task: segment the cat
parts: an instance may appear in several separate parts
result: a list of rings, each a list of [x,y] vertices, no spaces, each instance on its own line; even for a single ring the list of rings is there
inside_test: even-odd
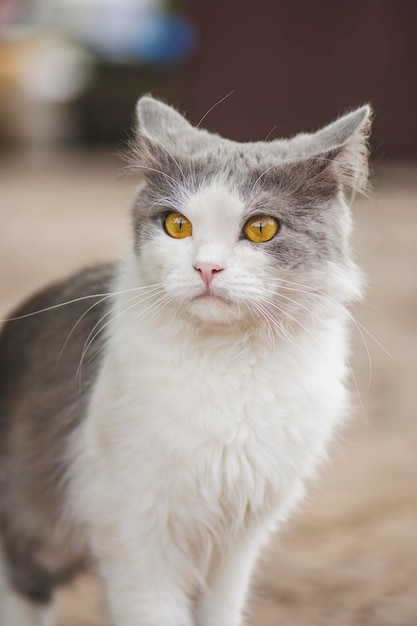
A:
[[[324,459],[330,441],[350,410],[347,387],[349,320],[347,305],[361,297],[363,279],[350,254],[351,202],[355,192],[365,189],[367,178],[367,148],[371,111],[367,104],[316,132],[268,142],[238,143],[192,126],[180,113],[160,101],[146,95],[137,102],[137,130],[131,152],[131,166],[139,176],[139,187],[132,211],[133,243],[122,262],[87,269],[37,294],[12,314],[0,337],[0,524],[7,594],[3,597],[1,626],[55,623],[50,608],[54,588],[87,568],[96,568],[102,577],[110,618],[114,626],[241,626],[251,577],[260,549],[303,497],[304,485]]]

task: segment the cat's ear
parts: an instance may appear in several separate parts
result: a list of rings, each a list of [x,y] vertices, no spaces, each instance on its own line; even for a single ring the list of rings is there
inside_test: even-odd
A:
[[[194,127],[179,113],[173,108],[149,96],[145,96],[139,99],[137,106],[137,140],[147,142],[178,155],[189,155],[191,151],[194,155],[198,150],[205,147],[210,141],[211,135],[206,131]]]
[[[367,142],[370,132],[372,113],[370,105],[365,105],[347,114],[315,133],[308,136],[308,152],[313,156],[333,164],[340,179],[342,185],[348,195],[353,195],[356,191],[363,192],[366,188],[368,177],[368,149]]]
[[[189,132],[192,128],[191,124],[173,108],[149,96],[145,96],[140,98],[137,104],[137,124],[140,134],[155,142],[164,144],[167,140],[172,140],[173,137]]]

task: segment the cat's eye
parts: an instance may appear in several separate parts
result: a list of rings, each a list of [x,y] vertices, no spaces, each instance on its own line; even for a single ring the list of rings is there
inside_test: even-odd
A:
[[[245,237],[249,240],[256,243],[262,243],[271,240],[277,233],[279,229],[279,223],[274,217],[261,215],[257,215],[249,219],[246,223],[243,230]]]
[[[167,215],[164,222],[164,226],[166,231],[168,235],[174,238],[179,239],[189,237],[192,235],[192,225],[190,221],[183,215],[176,212],[172,212]]]

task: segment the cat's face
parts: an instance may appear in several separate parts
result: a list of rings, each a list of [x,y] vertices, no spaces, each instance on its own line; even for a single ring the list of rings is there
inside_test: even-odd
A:
[[[140,142],[137,151],[138,165],[146,176],[134,209],[137,256],[147,284],[161,286],[158,296],[163,304],[202,322],[224,324],[255,319],[282,330],[301,323],[307,314],[316,314],[333,299],[338,306],[358,294],[357,272],[349,257],[348,238],[350,227],[350,214],[343,190],[356,176],[356,181],[363,178],[364,164],[359,162],[368,112],[363,108],[313,136],[299,136],[290,141],[281,141],[238,144],[193,128],[173,110],[147,97],[139,102]],[[357,145],[353,153],[357,160],[347,153],[353,140]],[[343,158],[351,158],[353,169],[349,172]],[[324,135],[336,125],[329,139]]]

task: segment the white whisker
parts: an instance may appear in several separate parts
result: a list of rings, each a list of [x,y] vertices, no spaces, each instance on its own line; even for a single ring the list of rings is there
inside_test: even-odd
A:
[[[40,309],[23,315],[7,318],[0,321],[2,323],[24,319],[29,317],[50,311],[69,305],[86,300],[94,298],[106,297],[105,298],[140,290],[148,289],[148,286],[141,286],[115,292],[89,294],[63,302]]]
[[[138,300],[135,304],[125,309],[117,314],[102,327],[99,330],[96,334],[92,339],[86,349],[84,344],[85,351],[80,359],[83,360],[91,344],[104,328],[106,326],[110,324],[115,318],[124,313],[138,304],[149,298],[147,298],[141,301]],[[111,338],[108,338],[93,356],[87,361],[83,363],[83,367],[87,367],[90,362],[99,354],[111,344]],[[143,314],[152,309],[157,305],[159,301],[155,303],[151,303],[142,313]],[[113,311],[109,311],[106,315],[107,316]],[[140,316],[134,321],[137,321],[142,316]],[[103,316],[100,321],[101,322],[105,316]],[[133,298],[128,300],[129,303]],[[97,324],[93,327],[96,328]]]
[[[77,327],[85,316],[96,306],[112,296],[122,294],[131,291],[142,291],[146,288],[146,293],[159,289],[161,284],[157,283],[159,284],[150,285],[146,287],[139,287],[128,290],[124,290],[120,292],[115,292],[111,294],[108,294],[95,303],[91,306],[81,315],[73,326],[66,339],[59,353],[56,361],[56,365],[58,365],[60,359],[70,339]],[[93,331],[103,318],[109,314],[107,312],[92,329]],[[138,295],[143,295],[142,294],[136,294],[134,297]],[[89,335],[87,339],[88,340],[90,335]]]
[[[178,181],[176,180],[172,177],[161,170],[140,164],[135,162],[131,165],[126,167],[125,169],[134,170],[138,169],[138,168],[157,173],[163,176],[169,180],[176,186],[178,186]]]
[[[341,310],[342,310],[355,325],[360,327],[384,352],[388,357],[392,358],[392,356],[389,352],[370,331],[359,322],[347,309],[344,305],[338,302],[322,291],[302,284],[291,281],[286,281],[283,279],[278,279],[278,281],[286,282],[292,285],[303,287],[304,291],[297,289],[291,289],[283,285],[280,285],[282,288],[322,299],[327,301]]]
[[[288,281],[284,279],[277,279],[276,286],[285,290],[294,292],[299,295],[300,294],[306,295],[310,298],[326,302],[338,308],[354,325],[361,338],[363,344],[367,355],[368,365],[368,372],[367,391],[369,391],[371,383],[373,370],[371,354],[364,333],[366,333],[390,358],[391,355],[369,330],[364,327],[348,310],[345,306],[320,290],[308,286],[303,284],[292,281]],[[285,296],[279,290],[272,293],[277,293],[277,297],[281,297],[307,310],[312,315],[319,319],[318,315],[300,303],[295,301],[290,298]],[[291,287],[281,284],[282,282],[289,283]]]
[[[361,408],[362,413],[364,418],[367,425],[370,426],[369,422],[364,405],[362,399],[358,384],[352,367],[349,358],[347,361],[348,365],[354,384],[356,392]]]
[[[219,100],[207,110],[207,111],[202,117],[196,126],[196,128],[199,128],[202,123],[205,119],[211,112],[213,110],[219,105],[232,95],[234,93],[235,93],[236,89],[232,89],[231,91]]]
[[[185,177],[184,172],[180,166],[177,160],[168,149],[165,144],[163,144],[160,142],[161,145],[166,152],[175,164],[177,167],[182,177],[183,182],[185,182],[186,178]]]
[[[277,124],[275,124],[270,131],[269,131],[264,140],[266,142],[277,127]]]
[[[291,157],[283,160],[269,167],[260,174],[253,185],[249,193],[249,196],[252,196],[253,190],[254,192],[255,187],[262,178],[270,171],[275,168],[277,168],[289,163],[294,162],[309,160],[315,160],[326,161],[330,163],[334,161],[334,159],[330,159],[322,157],[315,156],[311,155],[313,156]]]
[[[83,361],[89,349],[99,334],[101,334],[105,328],[117,318],[136,306],[141,303],[163,292],[163,288],[157,291],[155,290],[150,294],[137,294],[131,298],[128,298],[127,302],[135,301],[133,304],[119,312],[99,328],[97,332],[93,335],[94,331],[104,319],[114,313],[113,309],[109,311],[94,325],[87,338],[82,351],[79,365],[76,373],[78,377],[80,373],[83,365]],[[146,295],[146,298],[141,296]]]

